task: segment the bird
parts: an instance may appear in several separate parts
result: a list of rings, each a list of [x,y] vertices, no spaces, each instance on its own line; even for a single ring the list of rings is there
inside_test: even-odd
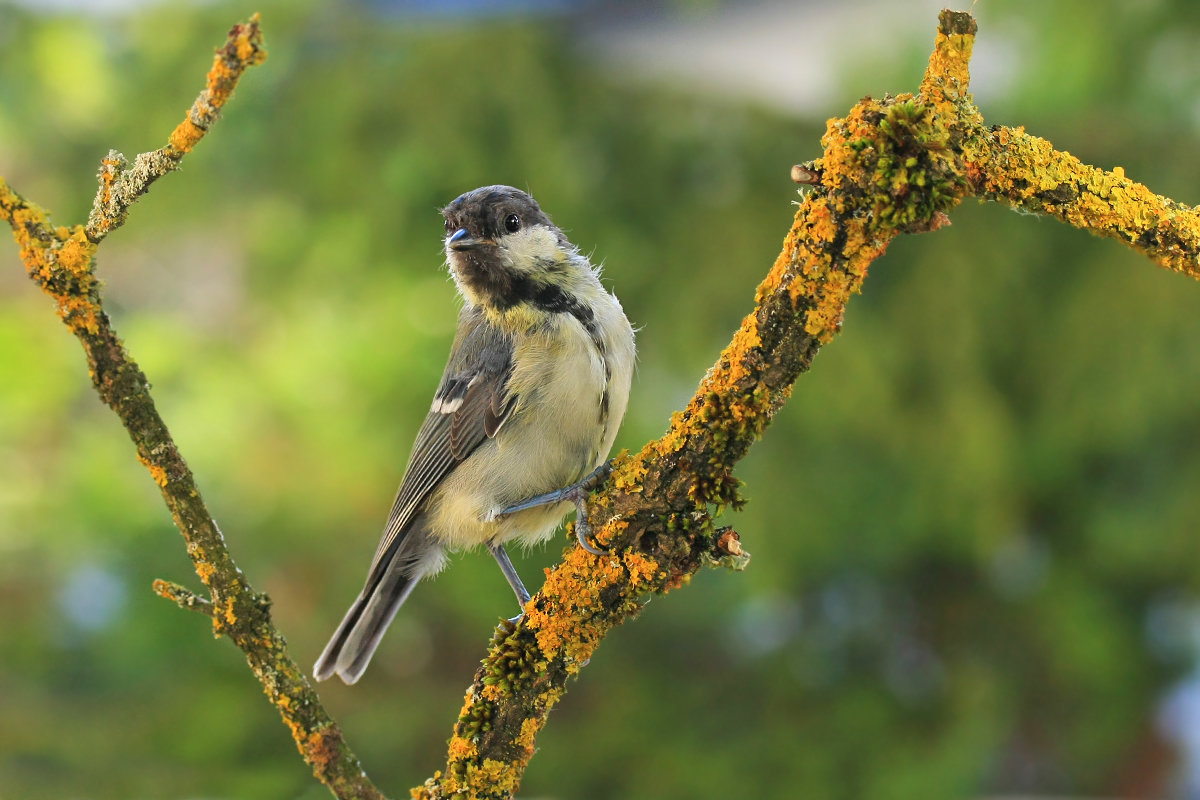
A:
[[[511,541],[529,546],[549,539],[575,504],[579,544],[594,553],[604,553],[587,542],[585,498],[589,487],[603,478],[608,455],[627,406],[636,357],[634,330],[617,298],[602,285],[599,271],[527,193],[509,186],[491,185],[462,194],[443,209],[445,262],[462,302],[449,359],[415,443],[363,587],[313,667],[317,681],[337,675],[347,685],[359,681],[391,621],[419,581],[442,570],[448,553],[484,545],[496,560],[523,610],[530,597],[504,548]]]

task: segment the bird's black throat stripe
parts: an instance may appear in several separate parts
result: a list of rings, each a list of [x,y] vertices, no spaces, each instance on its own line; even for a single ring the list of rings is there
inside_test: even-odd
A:
[[[523,275],[512,279],[504,298],[496,297],[493,302],[497,308],[503,311],[525,302],[545,312],[569,314],[581,323],[599,353],[604,357],[606,348],[603,337],[591,308],[565,289],[557,285],[538,282]]]

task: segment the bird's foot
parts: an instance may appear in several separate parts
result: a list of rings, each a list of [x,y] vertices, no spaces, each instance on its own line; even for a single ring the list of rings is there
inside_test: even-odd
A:
[[[588,540],[591,532],[588,517],[586,499],[591,490],[604,482],[612,471],[612,460],[603,463],[580,481],[564,488],[531,498],[504,509],[495,515],[497,519],[523,510],[566,501],[575,503],[577,514],[575,528],[575,535],[581,547],[590,553],[600,556],[608,555],[610,551],[592,546]]]

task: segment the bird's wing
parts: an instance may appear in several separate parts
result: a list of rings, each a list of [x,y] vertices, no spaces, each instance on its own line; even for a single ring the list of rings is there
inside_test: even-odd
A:
[[[467,308],[460,317],[460,332],[430,410],[417,436],[408,465],[371,567],[369,582],[392,549],[402,541],[408,527],[424,500],[450,472],[488,438],[494,437],[508,418],[516,403],[516,396],[508,392],[508,384],[512,369],[513,342],[494,328],[476,310]]]

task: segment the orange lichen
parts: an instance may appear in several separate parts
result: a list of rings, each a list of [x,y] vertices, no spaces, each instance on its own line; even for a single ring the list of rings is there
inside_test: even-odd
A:
[[[339,796],[383,797],[368,780],[296,665],[287,657],[282,639],[269,621],[268,601],[244,583],[197,491],[193,477],[177,451],[146,390],[146,379],[124,350],[102,309],[93,265],[98,242],[124,219],[127,207],[156,179],[177,166],[181,155],[194,144],[231,93],[238,74],[264,58],[256,15],[248,25],[236,25],[225,48],[224,60],[209,73],[206,91],[194,106],[188,120],[172,135],[169,147],[139,155],[132,166],[115,150],[102,160],[97,196],[87,226],[52,226],[46,212],[21,197],[0,178],[0,217],[10,225],[28,273],[55,302],[59,315],[84,346],[93,382],[102,399],[119,415],[139,449],[139,458],[161,488],[199,575],[214,593],[211,602],[167,581],[154,581],[154,592],[178,604],[210,615],[216,634],[227,633],[243,651],[269,699],[277,706],[299,749],[315,774]]]
[[[477,755],[477,748],[474,743],[460,736],[452,736],[449,742],[448,751],[448,761],[462,761],[473,758]]]
[[[646,473],[646,465],[643,459],[630,457],[629,452],[623,452],[614,459],[613,470],[611,477],[613,487],[619,490],[636,493],[640,493],[642,489],[642,482]]]
[[[547,580],[541,592],[547,601],[542,608],[535,607],[526,615],[525,625],[534,631],[540,650],[548,658],[557,657],[561,649],[566,649],[568,671],[578,671],[581,662],[587,659],[607,628],[604,624],[597,621],[592,610],[600,607],[600,593],[620,577],[620,568],[614,565],[615,559],[596,559],[580,547],[571,553],[557,569],[547,571]]]
[[[55,303],[57,313],[74,333],[97,333],[103,312],[99,304],[94,273],[95,245],[88,240],[82,226],[53,226],[45,212],[34,204],[27,202],[0,179],[0,217],[9,222],[22,259],[30,276]]]
[[[536,736],[541,727],[539,719],[535,718],[527,718],[522,722],[520,732],[514,743],[521,748],[526,759],[531,758],[534,752],[534,747]]]
[[[225,46],[217,50],[212,66],[206,77],[206,87],[191,107],[186,118],[178,125],[169,137],[168,145],[176,157],[182,156],[191,150],[204,135],[232,94],[241,75],[248,67],[263,63],[267,56],[259,26],[259,14],[254,14],[248,23],[234,26]]]
[[[211,563],[206,560],[194,558],[195,571],[205,585],[210,585],[216,572],[215,568]]]
[[[283,718],[293,729],[293,737],[302,756],[313,769],[314,774],[321,778],[328,775],[342,759],[340,730],[333,724],[322,725],[306,733],[302,724],[285,714]]]
[[[196,125],[189,119],[184,119],[172,132],[168,140],[169,146],[178,153],[183,154],[189,152],[204,135],[205,130]]]
[[[940,14],[938,34],[920,90],[922,97],[933,106],[936,114],[947,119],[956,116],[956,104],[961,101],[970,103],[970,96],[967,90],[969,83],[969,64],[972,54],[977,24],[967,13],[944,11]]]
[[[848,300],[861,286],[869,266],[898,234],[931,231],[948,224],[948,213],[968,192],[1033,210],[1046,210],[1075,225],[1127,241],[1173,269],[1200,274],[1200,232],[1196,210],[1156,197],[1116,168],[1110,172],[1087,167],[1019,129],[987,129],[967,90],[976,23],[966,13],[942,12],[937,42],[918,95],[862,100],[844,118],[829,120],[821,158],[799,168],[808,186],[778,258],[755,292],[756,305],[684,410],[673,414],[666,434],[616,464],[609,496],[598,500],[602,508],[634,511],[621,520],[621,541],[651,532],[639,542],[665,554],[662,563],[639,552],[596,558],[576,548],[549,574],[543,591],[527,609],[526,623],[544,654],[574,674],[615,621],[609,614],[614,598],[629,600],[637,590],[665,591],[688,583],[698,566],[673,552],[735,559],[747,555],[732,532],[712,532],[711,504],[737,496],[730,469],[791,389],[790,381],[815,350],[838,332]],[[514,775],[524,768],[547,707],[538,696],[520,696],[516,710],[528,713],[513,741],[522,752],[513,758]],[[440,797],[468,783],[460,772],[457,777],[436,775],[426,786]],[[498,705],[487,713],[512,715],[504,692],[486,692]],[[783,367],[779,336],[793,349],[793,362]],[[610,522],[596,539],[607,542],[617,527]],[[645,481],[645,493],[635,498],[637,481]],[[655,502],[662,491],[670,492],[668,504]],[[799,325],[808,338],[795,336]],[[488,796],[504,795],[493,787]]]
[[[982,196],[1036,212],[1049,214],[1071,225],[1131,245],[1165,267],[1200,279],[1200,211],[1156,194],[1128,178],[1120,166],[1109,172],[1083,163],[1069,153],[1055,150],[1049,141],[1030,135],[1018,127],[985,131],[967,143],[965,156],[972,167],[974,189]]]
[[[746,377],[750,371],[747,362],[747,357],[751,352],[760,348],[762,343],[757,327],[756,321],[751,314],[736,333],[727,351],[730,362],[730,372],[728,377],[729,383],[735,383]]]
[[[479,763],[470,762],[460,763],[461,770],[450,771],[443,776],[441,784],[442,796],[461,796],[465,798],[496,797],[510,797],[519,784],[521,772],[508,762],[488,758]],[[421,786],[411,792],[413,797],[420,797]]]
[[[139,452],[137,455],[138,460],[143,464],[150,473],[156,484],[161,488],[166,487],[168,480],[168,475],[166,470],[161,466],[153,463]]]
[[[640,553],[628,551],[621,556],[628,572],[628,584],[634,588],[647,583],[657,576],[662,577],[661,569],[656,561]]]

